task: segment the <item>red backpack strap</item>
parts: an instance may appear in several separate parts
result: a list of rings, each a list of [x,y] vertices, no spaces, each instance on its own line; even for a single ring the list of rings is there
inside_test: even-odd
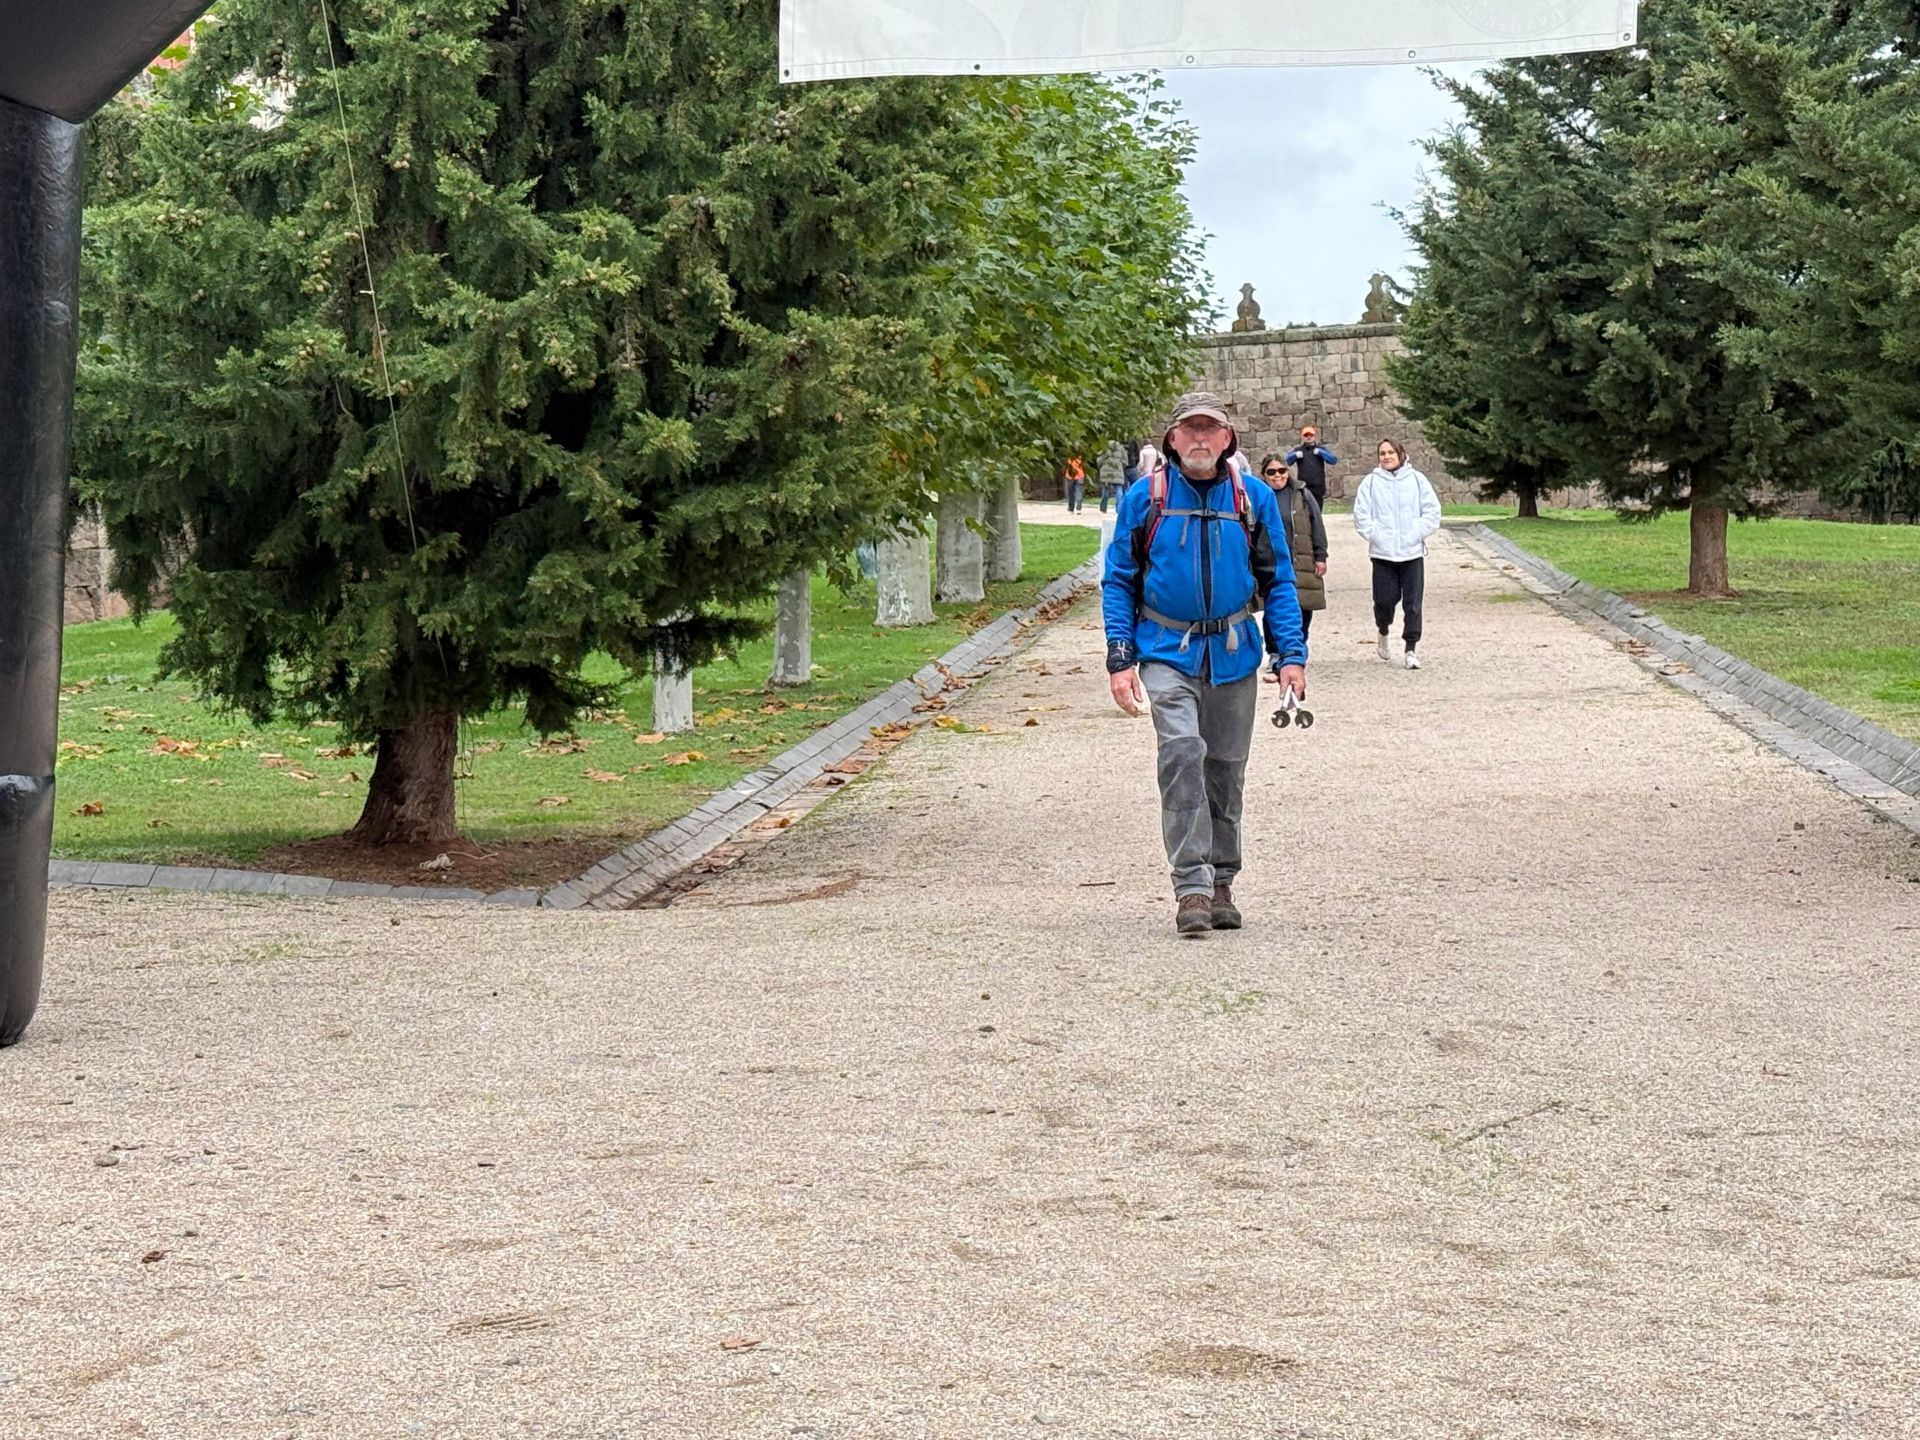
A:
[[[1152,543],[1165,516],[1170,494],[1170,479],[1167,467],[1163,464],[1154,468],[1149,481],[1149,512],[1142,552],[1150,552]]]
[[[1238,467],[1233,467],[1233,487],[1236,512],[1248,540],[1250,555],[1252,550],[1256,522],[1253,511],[1253,506],[1244,475]]]

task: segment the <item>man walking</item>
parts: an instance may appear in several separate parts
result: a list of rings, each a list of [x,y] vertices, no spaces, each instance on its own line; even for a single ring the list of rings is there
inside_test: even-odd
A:
[[[1324,509],[1327,490],[1326,467],[1340,463],[1334,452],[1318,444],[1318,429],[1310,424],[1300,428],[1301,444],[1285,456],[1285,464],[1293,467],[1302,486],[1313,495],[1316,503]]]
[[[1098,460],[1099,508],[1101,514],[1107,514],[1110,502],[1116,505],[1127,481],[1127,449],[1124,443],[1114,439],[1105,446]]]
[[[1186,937],[1242,926],[1230,889],[1242,868],[1241,821],[1246,762],[1250,751],[1263,649],[1259,611],[1264,608],[1264,648],[1280,683],[1304,698],[1306,649],[1291,560],[1275,496],[1265,484],[1249,484],[1228,464],[1238,441],[1224,404],[1214,395],[1197,391],[1178,401],[1164,443],[1166,468],[1133,485],[1121,501],[1114,543],[1108,548],[1103,592],[1111,694],[1122,710],[1136,716],[1149,699],[1157,738],[1163,833],[1176,895],[1176,930]]]

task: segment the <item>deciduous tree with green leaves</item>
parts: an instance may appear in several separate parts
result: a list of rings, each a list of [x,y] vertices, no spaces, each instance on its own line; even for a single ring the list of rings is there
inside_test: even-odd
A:
[[[835,555],[902,503],[891,449],[926,364],[912,313],[936,248],[952,139],[942,90],[916,81],[784,89],[776,83],[776,0],[695,0],[674,6],[545,0],[226,0],[185,66],[132,123],[139,137],[115,199],[88,216],[88,290],[98,344],[82,368],[76,468],[104,511],[117,552],[117,584],[142,605],[164,579],[181,629],[164,662],[214,701],[255,717],[330,718],[378,751],[358,840],[441,844],[454,833],[453,773],[460,717],[517,704],[539,730],[556,731],[598,697],[581,664],[599,650],[630,667],[703,657],[753,628],[740,614],[788,575]]]
[[[1192,374],[1191,341],[1207,318],[1198,234],[1180,187],[1194,137],[1156,81],[1074,76],[968,82],[962,104],[975,161],[952,192],[943,219],[950,237],[930,275],[923,302],[935,334],[924,404],[901,446],[911,465],[941,497],[949,569],[964,569],[963,590],[978,597],[981,561],[972,545],[958,558],[955,529],[980,524],[982,495],[994,495],[1004,530],[1023,475],[1054,472],[1064,455],[1082,453],[1090,465],[1109,439],[1141,435]]]

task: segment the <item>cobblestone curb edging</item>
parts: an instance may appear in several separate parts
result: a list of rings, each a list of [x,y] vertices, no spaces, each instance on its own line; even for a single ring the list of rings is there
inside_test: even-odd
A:
[[[914,674],[788,750],[683,817],[601,862],[586,874],[545,892],[530,888],[487,893],[479,890],[337,881],[323,876],[131,863],[53,860],[49,874],[49,888],[153,889],[195,893],[251,894],[308,898],[366,898],[462,902],[519,907],[620,908],[677,876],[860,748],[875,729],[910,717],[913,707],[987,661],[1011,653],[1032,623],[1033,615],[1073,597],[1098,578],[1097,556],[1043,588],[1030,609],[1008,612]]]
[[[917,706],[984,664],[1003,658],[1016,649],[1033,623],[1033,616],[1072,599],[1098,579],[1098,556],[1046,586],[1029,609],[1012,611],[973,634],[958,646],[787,751],[687,815],[604,860],[581,876],[546,892],[538,903],[555,908],[624,909],[672,881],[872,741],[873,730],[913,720]]]
[[[1491,559],[1507,562],[1532,581],[1536,594],[1570,617],[1643,644],[1671,664],[1687,667],[1670,673],[1658,663],[1653,666],[1664,680],[1704,701],[1713,710],[1804,767],[1828,777],[1846,793],[1920,834],[1920,746],[1717,648],[1699,636],[1686,634],[1626,599],[1577,579],[1482,524],[1450,529]]]

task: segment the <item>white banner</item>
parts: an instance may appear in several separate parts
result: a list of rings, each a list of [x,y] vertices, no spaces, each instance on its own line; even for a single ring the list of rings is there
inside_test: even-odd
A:
[[[880,75],[1019,74],[1238,66],[1428,63],[1597,50],[1632,44],[1637,40],[1638,0],[781,0],[782,78],[793,82]]]

